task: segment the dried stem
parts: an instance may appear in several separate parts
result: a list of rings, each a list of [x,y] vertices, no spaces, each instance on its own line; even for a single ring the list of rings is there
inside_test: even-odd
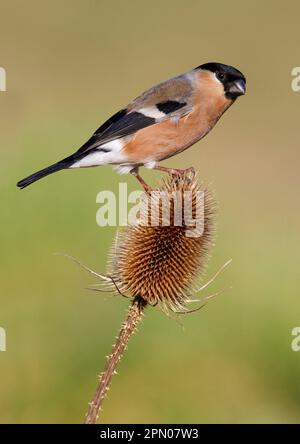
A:
[[[100,409],[109,387],[112,377],[116,372],[116,368],[124,353],[130,338],[134,332],[143,315],[143,311],[147,304],[142,298],[136,297],[133,301],[130,307],[126,320],[123,324],[111,353],[107,358],[107,362],[103,371],[99,377],[99,382],[94,396],[92,401],[89,405],[89,408],[85,418],[85,424],[95,424],[98,418]]]

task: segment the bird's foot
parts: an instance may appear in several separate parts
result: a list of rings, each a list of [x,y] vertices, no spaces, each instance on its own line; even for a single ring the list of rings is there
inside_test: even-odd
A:
[[[190,167],[186,169],[181,169],[169,168],[158,165],[153,168],[155,169],[167,173],[173,177],[182,177],[187,174],[191,174],[191,178],[193,178],[195,175],[195,171],[193,167]]]
[[[139,175],[137,170],[132,170],[131,173],[133,176],[137,178],[137,179],[144,189],[145,192],[149,195],[151,195],[151,193],[153,190],[144,180],[140,175]]]

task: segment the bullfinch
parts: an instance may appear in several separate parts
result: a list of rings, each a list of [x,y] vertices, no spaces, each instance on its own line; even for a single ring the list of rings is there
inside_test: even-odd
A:
[[[111,117],[97,129],[87,142],[71,155],[41,170],[18,182],[17,187],[23,188],[40,179],[55,172],[66,169],[111,165],[121,173],[129,173],[134,174],[147,192],[149,187],[139,174],[139,167],[143,166],[147,168],[168,172],[173,175],[180,174],[188,170],[182,170],[160,166],[159,162],[180,153],[194,144],[208,134],[223,114],[235,101],[238,97],[246,93],[246,80],[244,75],[234,67],[219,63],[205,63],[190,71],[167,80],[147,90]]]

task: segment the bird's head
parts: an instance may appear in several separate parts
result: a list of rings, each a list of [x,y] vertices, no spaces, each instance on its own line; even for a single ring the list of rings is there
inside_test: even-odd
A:
[[[244,75],[237,69],[231,66],[220,63],[210,62],[211,63],[206,63],[199,66],[195,69],[197,70],[201,69],[202,70],[209,71],[214,77],[216,82],[222,85],[226,98],[231,100],[235,100],[239,96],[246,94],[246,79]]]

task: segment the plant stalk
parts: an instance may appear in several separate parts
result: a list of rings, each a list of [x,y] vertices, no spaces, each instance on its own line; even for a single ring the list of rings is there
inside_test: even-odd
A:
[[[143,315],[143,311],[147,304],[141,297],[135,297],[131,305],[126,319],[122,326],[111,353],[107,358],[106,364],[103,371],[99,376],[99,382],[94,396],[92,400],[89,404],[89,408],[85,418],[85,424],[95,424],[99,417],[103,401],[109,388],[110,383],[113,376],[116,372],[116,368],[126,349],[128,343],[137,326],[142,319]]]

